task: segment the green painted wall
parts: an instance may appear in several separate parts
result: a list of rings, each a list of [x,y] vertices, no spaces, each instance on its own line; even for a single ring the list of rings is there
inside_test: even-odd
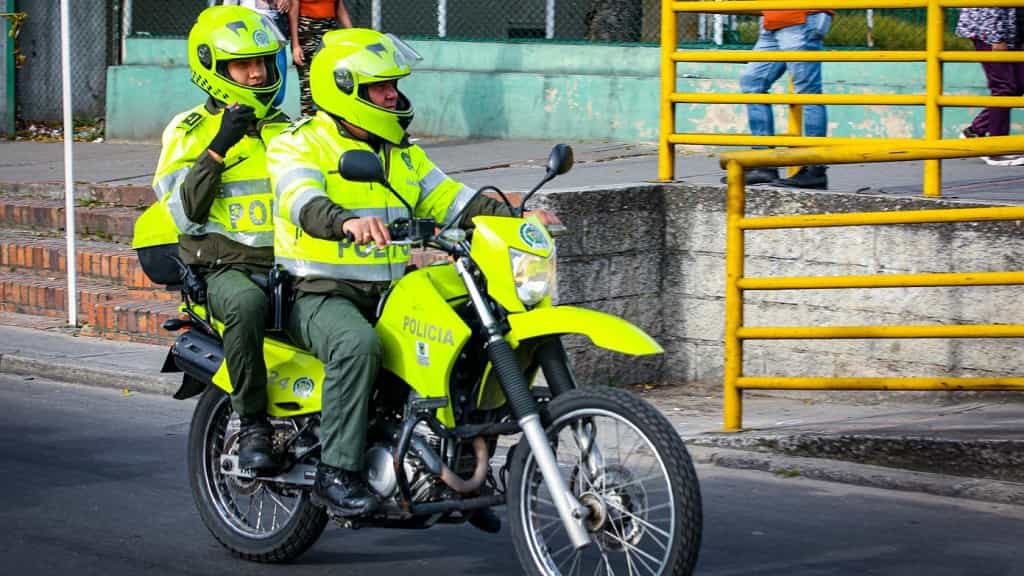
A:
[[[654,46],[607,46],[537,43],[497,43],[414,40],[410,42],[425,58],[401,87],[413,101],[417,111],[412,130],[420,135],[555,139],[606,139],[618,141],[656,141],[658,135],[659,49]],[[155,140],[172,115],[202,101],[204,95],[190,83],[185,56],[185,40],[135,39],[128,42],[125,65],[107,69],[107,132],[110,139]],[[924,85],[924,65],[916,63],[824,63],[825,91],[832,93],[921,93]],[[922,107],[854,106],[829,106],[830,134],[835,136],[894,137],[922,137],[924,116]],[[677,105],[677,132],[741,133],[747,130],[745,108],[734,105],[682,105]],[[678,64],[678,90],[700,92],[737,91],[742,64],[693,64]],[[946,91],[951,94],[987,94],[984,77],[978,64],[950,64],[945,67]],[[945,138],[955,137],[977,109],[948,109],[944,112]],[[298,84],[294,69],[290,69],[285,110],[294,115],[298,110]],[[785,126],[783,106],[776,106],[777,127]]]

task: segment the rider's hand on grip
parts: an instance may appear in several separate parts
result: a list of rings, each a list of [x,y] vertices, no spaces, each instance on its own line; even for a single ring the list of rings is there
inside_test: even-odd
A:
[[[211,142],[208,148],[223,158],[229,149],[237,143],[245,134],[251,124],[255,122],[255,114],[252,107],[235,104],[224,109],[219,130]]]
[[[342,231],[348,239],[360,245],[364,245],[373,242],[379,246],[386,246],[390,241],[390,234],[386,225],[380,218],[374,217],[363,217],[346,220],[342,225]]]

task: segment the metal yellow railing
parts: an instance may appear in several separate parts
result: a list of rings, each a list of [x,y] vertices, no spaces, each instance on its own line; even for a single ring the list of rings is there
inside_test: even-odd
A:
[[[943,50],[944,7],[1024,7],[1024,0],[833,0],[825,6],[818,0],[663,1],[661,20],[661,97],[658,178],[664,182],[674,179],[675,145],[802,146],[851,145],[861,144],[868,140],[874,145],[898,145],[942,141],[942,107],[1024,107],[1024,97],[960,96],[943,94],[943,63],[948,62],[1024,62],[1024,51],[970,52]],[[678,35],[676,13],[756,13],[768,9],[822,9],[840,9],[927,8],[926,50],[900,51],[723,51],[719,50],[677,51]],[[676,63],[681,62],[724,62],[741,63],[753,61],[890,62],[926,62],[926,88],[923,94],[746,94],[740,93],[681,93],[676,91]],[[925,107],[924,139],[806,137],[801,135],[799,116],[795,116],[793,107],[804,104],[843,105],[913,105]],[[759,136],[741,134],[675,133],[675,106],[679,103],[731,104],[790,104],[789,135]],[[939,196],[941,188],[941,166],[938,158],[924,161],[923,191],[925,196]]]
[[[746,217],[744,174],[746,169],[759,167],[931,160],[1005,154],[1024,150],[1024,135],[970,140],[919,141],[901,146],[880,146],[866,142],[856,146],[743,151],[723,154],[720,163],[727,170],[725,323],[724,410],[723,429],[733,431],[742,429],[742,389],[934,390],[1024,390],[1024,378],[896,377],[747,377],[742,374],[744,340],[919,338],[1024,338],[1024,325],[1006,324],[854,326],[772,326],[752,327],[743,325],[743,292],[749,290],[775,290],[907,287],[1024,285],[1024,271],[805,277],[745,277],[745,231],[752,230],[981,221],[1024,220],[1024,207],[1004,207]]]

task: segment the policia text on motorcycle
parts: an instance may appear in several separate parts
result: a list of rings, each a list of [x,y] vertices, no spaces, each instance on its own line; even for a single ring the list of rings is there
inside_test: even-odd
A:
[[[188,57],[193,82],[210,95],[206,103],[174,116],[161,137],[163,145],[153,185],[159,200],[137,223],[133,247],[142,248],[178,242],[180,259],[205,276],[207,301],[215,317],[224,323],[223,346],[227,369],[234,388],[231,404],[240,417],[239,466],[257,471],[273,469],[276,465],[271,437],[272,429],[266,417],[267,375],[262,349],[267,308],[266,293],[250,279],[252,275],[266,275],[273,262],[273,196],[266,164],[266,143],[288,125],[288,117],[272,106],[283,83],[276,59],[282,40],[276,28],[261,14],[239,6],[215,6],[202,11],[188,37]]]
[[[391,282],[403,276],[410,254],[403,246],[390,245],[389,223],[402,217],[432,217],[447,225],[462,211],[460,226],[467,226],[475,215],[508,213],[505,206],[459,184],[435,166],[420,147],[409,143],[406,130],[413,117],[413,106],[398,88],[398,81],[410,74],[410,53],[390,37],[370,29],[346,29],[325,33],[322,46],[311,62],[310,86],[317,113],[296,122],[268,145],[267,160],[275,195],[274,226],[275,262],[296,277],[296,294],[287,329],[293,340],[311,350],[325,365],[321,430],[323,448],[313,495],[340,516],[367,514],[378,506],[362,477],[368,402],[382,356],[381,342],[370,323],[379,299]],[[409,214],[404,204],[383,186],[343,180],[337,171],[339,157],[349,150],[366,150],[378,154],[391,185],[417,213]],[[553,215],[537,212],[543,223],[557,223]]]

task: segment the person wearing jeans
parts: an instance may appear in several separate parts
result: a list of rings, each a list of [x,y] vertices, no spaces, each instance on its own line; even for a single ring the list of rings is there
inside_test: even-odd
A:
[[[832,21],[832,13],[825,11],[778,10],[764,12],[760,24],[760,34],[753,51],[802,51],[821,50],[824,37],[830,28]],[[821,62],[776,62],[749,62],[739,80],[742,93],[767,93],[775,82],[788,70],[797,93],[820,94],[822,90]],[[746,184],[767,183],[806,188],[827,188],[826,166],[804,166],[794,177],[779,180],[777,168],[754,169],[746,173]],[[774,120],[771,106],[767,104],[748,104],[747,108],[750,131],[753,135],[775,135]],[[827,113],[824,105],[804,105],[804,135],[825,137],[827,130]]]
[[[955,32],[958,36],[972,40],[977,51],[1001,51],[1021,49],[1020,35],[1023,30],[1024,10],[1011,8],[966,8],[961,10]],[[987,81],[991,96],[1019,96],[1024,94],[1024,62],[981,62]],[[984,108],[961,133],[961,137],[968,138],[987,136],[1004,136],[1010,133],[1010,109],[1000,107]],[[982,158],[988,165],[1024,165],[1024,155],[1002,155]]]

